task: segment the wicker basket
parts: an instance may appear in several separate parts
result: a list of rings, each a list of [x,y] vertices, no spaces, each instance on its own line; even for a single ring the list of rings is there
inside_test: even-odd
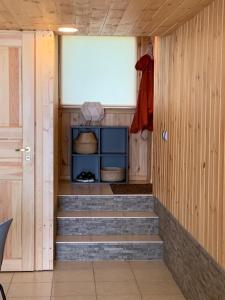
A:
[[[101,169],[101,180],[105,182],[115,182],[124,181],[126,176],[125,175],[125,170],[124,168],[112,167],[106,167]]]
[[[92,132],[82,132],[84,133],[80,133],[76,139],[74,141],[74,152],[80,154],[93,154],[97,152],[97,140],[95,134]]]

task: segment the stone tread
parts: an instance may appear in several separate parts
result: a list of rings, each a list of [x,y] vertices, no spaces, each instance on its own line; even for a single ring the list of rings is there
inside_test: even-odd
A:
[[[92,243],[90,244],[99,243],[124,243],[122,244],[128,243],[126,244],[133,243],[153,243],[162,244],[163,242],[160,237],[159,235],[93,235],[89,236],[57,236],[56,239],[56,243],[59,244],[67,244],[88,243]]]
[[[154,212],[150,211],[145,212],[139,211],[91,211],[93,212],[85,211],[59,211],[57,215],[58,220],[59,219],[70,218],[158,218],[158,217]]]

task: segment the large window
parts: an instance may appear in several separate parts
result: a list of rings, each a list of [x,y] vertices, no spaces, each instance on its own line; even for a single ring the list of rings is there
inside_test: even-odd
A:
[[[132,37],[106,37],[72,36],[63,36],[61,42],[61,103],[64,105],[80,105],[86,101],[99,101],[105,106],[135,106],[136,102],[136,96],[137,76],[135,68],[135,64],[137,59],[137,45],[136,38]]]

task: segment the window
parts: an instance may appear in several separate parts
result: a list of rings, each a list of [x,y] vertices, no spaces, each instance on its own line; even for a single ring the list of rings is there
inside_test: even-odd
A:
[[[137,43],[135,37],[101,37],[79,36],[63,36],[61,42],[61,104],[66,105],[81,105],[86,101],[99,101],[105,106],[136,106],[136,101],[137,75],[135,68],[137,57]]]

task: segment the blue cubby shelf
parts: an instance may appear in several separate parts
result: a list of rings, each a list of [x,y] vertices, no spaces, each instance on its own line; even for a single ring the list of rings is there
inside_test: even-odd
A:
[[[77,184],[76,179],[77,175],[84,171],[89,171],[95,174],[96,179],[95,183],[128,183],[128,131],[128,127],[118,126],[120,127],[108,126],[72,126],[71,129],[71,181]],[[97,153],[88,155],[86,154],[78,154],[73,152],[73,142],[77,137],[80,132],[87,132],[89,131],[93,131],[98,141],[98,148]],[[126,177],[124,181],[120,182],[105,182],[101,181],[100,171],[102,167],[118,167],[125,168],[126,173]]]

